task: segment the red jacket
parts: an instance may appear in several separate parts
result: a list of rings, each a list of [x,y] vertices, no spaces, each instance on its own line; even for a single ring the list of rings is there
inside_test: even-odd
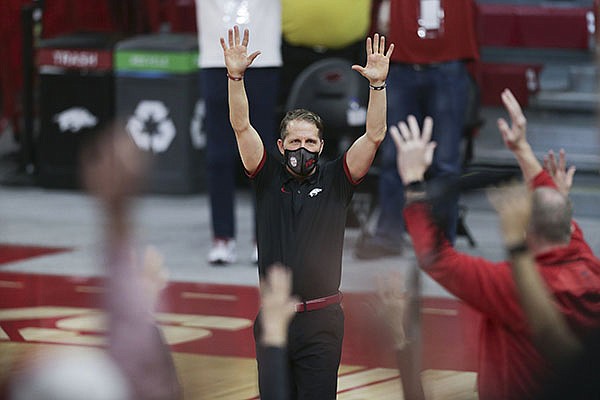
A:
[[[429,208],[426,203],[414,203],[407,206],[404,211],[405,222],[421,266],[429,275],[451,293],[481,313],[482,319],[479,348],[478,385],[480,399],[518,399],[529,398],[540,389],[542,383],[553,376],[554,372],[534,346],[526,318],[519,303],[517,291],[508,262],[493,262],[458,252],[444,239],[437,239],[443,236],[430,217]],[[566,318],[571,329],[581,338],[600,326],[600,262],[586,243],[579,225],[572,221],[574,230],[569,245],[536,256],[536,263],[561,312]],[[547,172],[540,172],[532,182],[533,187],[547,186],[556,187]]]

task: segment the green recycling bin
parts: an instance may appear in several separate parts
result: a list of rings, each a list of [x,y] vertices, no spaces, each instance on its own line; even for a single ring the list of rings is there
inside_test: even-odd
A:
[[[115,61],[116,111],[117,117],[125,126],[125,131],[129,134],[140,149],[151,154],[152,166],[147,182],[147,191],[152,193],[183,194],[198,192],[204,189],[204,150],[207,140],[202,130],[202,124],[204,108],[199,96],[197,65],[198,48],[196,35],[176,34],[154,34],[139,36],[119,42],[115,49]]]

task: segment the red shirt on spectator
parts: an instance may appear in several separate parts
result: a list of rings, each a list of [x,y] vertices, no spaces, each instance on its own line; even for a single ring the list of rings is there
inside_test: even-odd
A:
[[[478,51],[475,27],[475,5],[473,0],[440,0],[440,5],[443,9],[444,16],[440,21],[440,29],[427,38],[422,38],[418,36],[420,9],[421,0],[391,0],[389,42],[396,46],[391,61],[404,63],[419,64],[437,63],[455,60],[476,60],[478,56]]]

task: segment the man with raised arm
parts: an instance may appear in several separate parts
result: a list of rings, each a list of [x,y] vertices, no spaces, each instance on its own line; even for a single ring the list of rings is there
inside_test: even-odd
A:
[[[367,56],[366,66],[355,65],[351,68],[366,78],[371,89],[367,113],[366,130],[341,157],[329,162],[317,163],[324,144],[322,134],[323,126],[319,116],[307,110],[294,110],[287,113],[280,124],[280,137],[276,143],[281,157],[269,154],[250,120],[248,101],[244,86],[244,73],[260,52],[248,53],[249,33],[246,29],[241,36],[238,26],[228,31],[228,39],[221,38],[227,72],[231,124],[235,133],[242,162],[255,190],[257,209],[257,241],[259,257],[259,274],[262,280],[269,265],[280,263],[291,267],[293,278],[293,294],[301,301],[295,306],[296,314],[290,325],[288,341],[288,353],[290,385],[290,398],[327,400],[336,398],[337,384],[337,371],[339,367],[344,329],[344,316],[340,304],[341,261],[347,208],[351,200],[355,187],[367,173],[386,132],[386,81],[393,44],[386,51],[385,38],[376,34],[366,40]],[[258,376],[266,376],[261,369],[261,348],[257,345]],[[255,340],[259,344],[261,336],[261,323],[255,323]],[[259,379],[260,390],[264,383]]]
[[[405,186],[407,203],[403,214],[421,268],[451,293],[478,311],[482,317],[478,372],[479,399],[520,399],[533,398],[542,388],[543,382],[556,377],[557,367],[540,352],[534,341],[535,322],[526,317],[508,262],[495,262],[458,252],[453,248],[433,221],[425,194],[423,180],[425,172],[431,163],[434,144],[431,140],[432,119],[425,119],[422,135],[415,117],[408,116],[408,125],[403,122],[390,130],[398,151],[398,170]],[[571,205],[552,178],[540,165],[526,139],[526,120],[517,101],[509,90],[502,92],[502,101],[510,116],[510,126],[503,118],[497,122],[506,146],[514,153],[525,179],[533,191],[530,222],[523,239],[507,246],[507,252],[511,259],[518,253],[530,250],[558,309],[577,338],[582,339],[600,326],[600,263],[584,240],[581,229],[571,218]]]

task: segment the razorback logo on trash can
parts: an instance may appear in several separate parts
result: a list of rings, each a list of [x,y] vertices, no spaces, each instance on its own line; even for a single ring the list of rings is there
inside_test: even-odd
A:
[[[174,124],[169,115],[169,109],[160,101],[143,100],[138,104],[134,113],[129,119],[126,125],[126,129],[131,136],[138,147],[143,150],[158,153],[164,152],[168,149],[176,134],[176,129]]]
[[[61,132],[66,132],[68,131],[76,133],[85,128],[92,128],[96,126],[99,120],[88,110],[82,107],[73,107],[54,115],[53,121],[57,123]]]

